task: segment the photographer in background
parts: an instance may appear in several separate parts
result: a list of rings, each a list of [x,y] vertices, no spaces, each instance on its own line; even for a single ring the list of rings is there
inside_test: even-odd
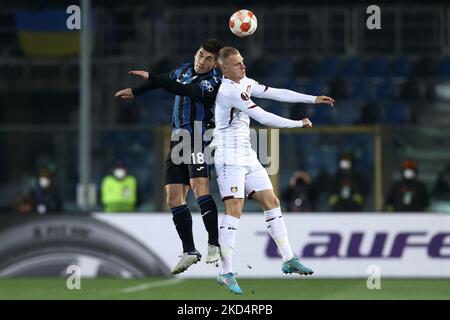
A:
[[[425,184],[417,179],[418,171],[416,162],[408,159],[403,162],[401,166],[402,179],[395,181],[392,185],[386,200],[386,211],[409,212],[418,212],[425,211],[429,204],[429,196]]]
[[[15,210],[22,214],[36,213],[40,214],[55,213],[62,213],[63,206],[63,202],[57,187],[55,186],[52,175],[47,168],[41,168],[38,172],[35,185],[32,190],[20,198],[15,205]]]
[[[331,178],[328,202],[332,211],[339,212],[352,212],[363,211],[368,193],[368,183],[364,177],[364,175],[355,169],[354,162],[354,158],[352,152],[344,152],[339,159],[339,168],[336,174]]]
[[[298,171],[294,172],[290,179],[289,185],[284,191],[282,195],[282,199],[285,203],[287,212],[307,212],[316,211],[318,195],[318,191],[316,187],[315,183],[313,183],[311,177],[306,171]]]

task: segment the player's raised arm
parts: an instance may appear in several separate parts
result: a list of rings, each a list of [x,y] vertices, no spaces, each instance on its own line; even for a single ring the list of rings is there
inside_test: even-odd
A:
[[[188,96],[192,98],[197,99],[201,98],[203,93],[200,87],[196,83],[184,84],[179,82],[169,73],[161,75],[150,73],[146,71],[139,70],[129,71],[129,74],[134,74],[142,77],[149,82],[139,87],[132,89],[136,96],[150,90],[154,89],[161,88],[173,94],[183,96]]]
[[[325,96],[317,96],[309,95],[297,92],[292,90],[279,88],[274,88],[262,85],[257,82],[253,80],[254,82],[252,96],[269,99],[282,102],[295,103],[304,103],[317,104],[324,103],[333,106],[335,101],[331,97]]]
[[[139,70],[132,70],[134,71],[129,71],[129,74],[132,74],[140,76],[147,80],[146,83],[138,87],[134,88],[127,88],[120,90],[115,93],[115,97],[124,99],[128,99],[136,97],[141,94],[147,91],[159,88],[160,86],[152,81],[149,81],[149,74],[147,71]]]
[[[204,97],[209,94],[212,94],[217,88],[219,82],[213,79],[204,80],[199,83],[194,83],[184,84],[177,81],[169,78],[156,75],[152,75],[155,83],[165,90],[173,94],[183,96],[187,96],[193,99],[199,99]]]
[[[142,85],[131,89],[133,96],[136,97],[148,91],[161,88],[161,84],[157,82],[157,78],[164,78],[166,77],[170,79],[171,75],[171,73],[169,73],[161,75],[150,75],[149,71],[137,70],[133,70],[128,72],[131,74],[140,76],[146,80],[146,82]]]
[[[254,106],[242,111],[255,120],[264,125],[268,127],[275,128],[288,128],[303,127],[308,128],[312,127],[311,121],[307,118],[300,120],[294,120],[282,117],[266,111],[256,105]]]
[[[307,117],[302,120],[294,120],[282,117],[266,111],[254,103],[245,91],[241,93],[238,89],[228,85],[227,89],[219,93],[218,100],[225,100],[235,108],[246,114],[250,117],[262,124],[269,127],[276,128],[312,127],[312,123]]]

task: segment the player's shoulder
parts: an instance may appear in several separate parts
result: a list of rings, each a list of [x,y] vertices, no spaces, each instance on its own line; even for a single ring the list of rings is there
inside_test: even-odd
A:
[[[212,77],[217,78],[220,80],[222,77],[222,73],[220,69],[221,68],[215,67],[217,68],[213,68],[208,74],[208,76]]]
[[[191,63],[184,63],[180,65],[174,70],[183,70],[189,68],[193,68],[193,64]]]
[[[221,85],[219,91],[219,93],[225,96],[232,96],[238,94],[240,94],[240,89],[238,88],[238,84],[227,78],[223,77],[221,80]]]
[[[206,81],[215,86],[221,83],[222,73],[221,75],[220,69],[218,72],[218,68],[214,68],[209,72],[207,74],[203,75],[198,79],[201,81]]]
[[[252,78],[245,76],[247,77],[244,77],[242,81],[244,81],[246,83],[253,83],[251,84],[256,83],[258,82]]]

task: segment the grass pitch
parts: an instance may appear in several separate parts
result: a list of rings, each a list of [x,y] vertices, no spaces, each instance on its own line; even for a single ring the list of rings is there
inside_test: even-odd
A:
[[[320,300],[349,299],[366,300],[383,299],[387,300],[394,299],[401,300],[430,299],[435,300],[450,299],[450,279],[385,279],[381,281],[381,289],[368,290],[365,279],[310,279],[301,278],[283,279],[238,279],[240,285],[244,292],[242,296],[233,295],[217,284],[214,279],[167,279],[157,278],[135,279],[81,279],[81,289],[68,290],[65,278],[38,278],[34,279],[26,278],[2,278],[0,282],[0,299],[38,299],[61,300],[84,299],[92,300],[101,299],[105,300],[114,299],[124,300],[128,299],[189,300],[226,300],[230,299],[255,300]]]

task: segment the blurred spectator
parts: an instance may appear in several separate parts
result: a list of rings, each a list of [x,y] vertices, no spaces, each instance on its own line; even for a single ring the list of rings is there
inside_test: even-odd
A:
[[[117,161],[113,169],[112,176],[111,174],[104,177],[101,184],[101,202],[105,212],[131,212],[135,210],[138,202],[137,187],[137,182],[135,177],[128,174],[128,170],[121,161]]]
[[[437,180],[433,188],[432,194],[433,198],[436,198],[440,200],[446,200],[450,201],[450,163],[448,163],[444,169],[438,175]]]
[[[339,168],[337,173],[331,178],[328,202],[333,211],[343,211],[350,212],[363,210],[368,192],[368,183],[364,178],[362,174],[357,171],[354,167],[353,155],[348,152],[341,154],[339,162]]]
[[[32,213],[44,214],[49,213],[61,213],[63,208],[63,202],[57,188],[52,181],[52,176],[49,170],[45,168],[38,170],[37,180],[35,187],[28,193],[19,199],[15,206],[16,211],[23,214]]]
[[[286,210],[290,212],[307,212],[316,211],[316,206],[318,195],[318,191],[315,184],[313,183],[309,174],[303,171],[296,171],[291,177],[289,182],[289,186],[285,189],[282,195],[282,198],[285,202],[286,206]]]
[[[398,212],[411,211],[415,212],[424,211],[429,205],[429,196],[425,184],[417,179],[418,171],[416,162],[412,160],[405,160],[401,166],[402,179],[395,181],[392,185],[386,200],[386,209],[389,211],[400,211]]]

